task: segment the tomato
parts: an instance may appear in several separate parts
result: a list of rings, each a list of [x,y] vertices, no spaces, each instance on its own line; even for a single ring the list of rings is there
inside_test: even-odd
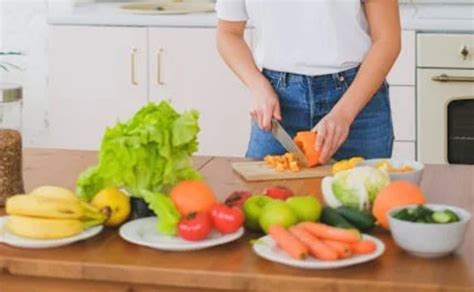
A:
[[[233,206],[241,208],[247,199],[252,195],[250,192],[246,191],[235,191],[232,193],[226,198],[225,203],[228,206]]]
[[[226,204],[221,203],[215,204],[211,210],[211,218],[215,228],[223,234],[232,233],[238,230],[243,225],[244,221],[244,215],[240,208],[227,206]]]
[[[203,239],[207,237],[210,232],[212,228],[212,223],[208,213],[204,212],[199,212],[197,213],[192,213],[186,216],[182,217],[178,225],[178,235],[182,238],[186,240],[193,241],[198,241]]]

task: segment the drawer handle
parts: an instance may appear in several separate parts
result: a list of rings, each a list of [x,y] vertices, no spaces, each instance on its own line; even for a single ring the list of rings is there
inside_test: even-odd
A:
[[[163,47],[158,50],[157,57],[157,84],[160,85],[164,85],[164,83],[162,80],[162,55],[164,51]]]
[[[137,48],[132,48],[131,53],[131,81],[132,85],[137,86],[138,84],[138,82],[136,80],[136,60]]]
[[[446,74],[442,74],[437,76],[432,77],[433,82],[434,81],[441,82],[474,82],[474,77],[466,76],[450,76]]]
[[[465,45],[464,45],[460,52],[463,57],[463,60],[466,60],[470,53],[470,52],[467,46]]]

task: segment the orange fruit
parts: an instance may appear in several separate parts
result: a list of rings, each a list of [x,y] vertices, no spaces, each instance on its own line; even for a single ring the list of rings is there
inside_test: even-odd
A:
[[[426,200],[422,191],[417,185],[404,181],[396,181],[391,183],[381,190],[375,199],[372,212],[374,216],[382,227],[388,230],[389,229],[388,214],[387,214],[390,209],[412,204],[424,204]]]
[[[186,180],[188,181],[183,181],[175,185],[171,191],[170,196],[176,207],[181,215],[185,215],[196,212],[208,212],[216,202],[214,193],[210,187],[205,183],[200,181],[192,180]]]

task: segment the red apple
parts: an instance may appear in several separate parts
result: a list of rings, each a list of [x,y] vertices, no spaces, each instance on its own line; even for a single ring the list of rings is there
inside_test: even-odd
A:
[[[292,191],[289,189],[283,186],[275,186],[273,187],[269,187],[265,188],[263,192],[265,195],[270,197],[274,199],[286,200],[288,198],[294,195]]]

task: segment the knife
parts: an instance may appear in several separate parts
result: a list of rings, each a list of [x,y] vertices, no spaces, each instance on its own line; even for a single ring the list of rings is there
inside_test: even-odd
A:
[[[300,149],[294,142],[292,138],[290,136],[276,119],[272,119],[272,134],[282,145],[288,152],[294,154],[295,156],[302,165],[306,167],[308,166],[308,163],[306,158],[304,154]]]

